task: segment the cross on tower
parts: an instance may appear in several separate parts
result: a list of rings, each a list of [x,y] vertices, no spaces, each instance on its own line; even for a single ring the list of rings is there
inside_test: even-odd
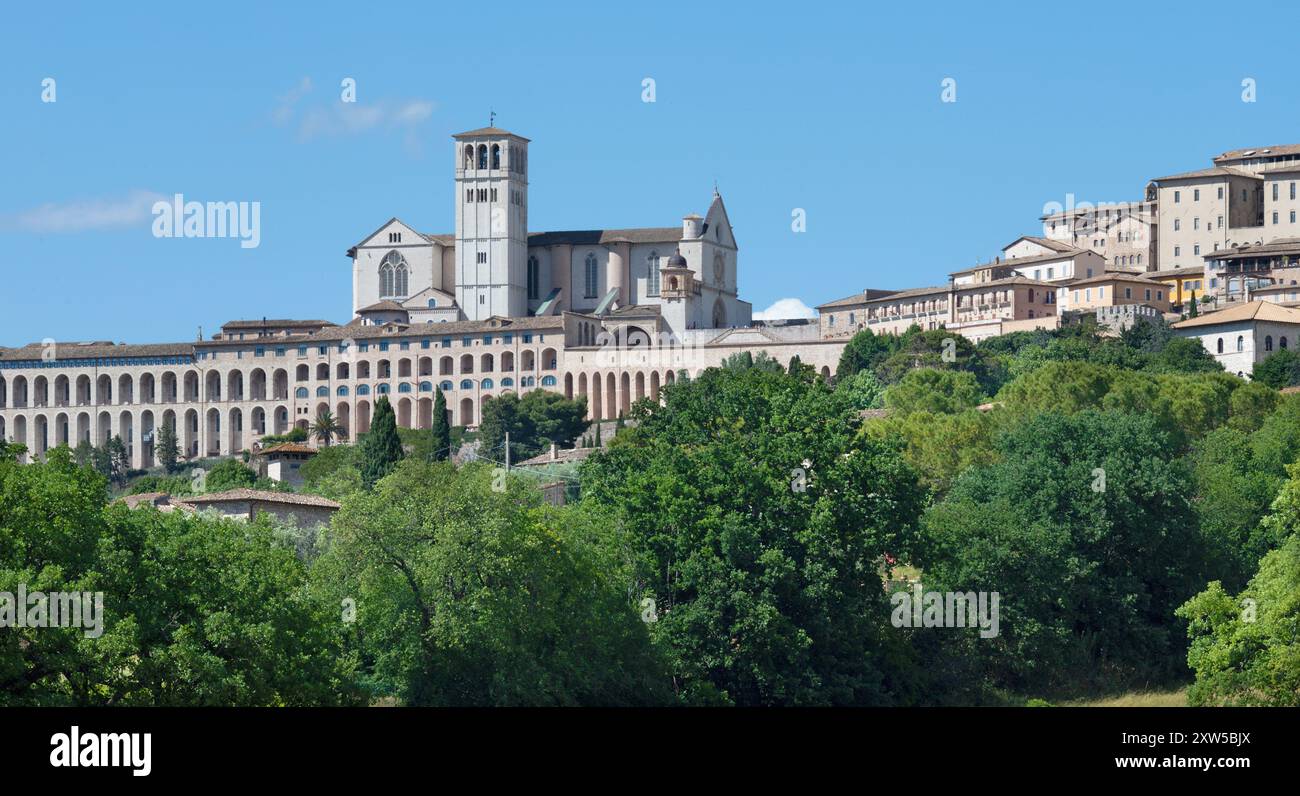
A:
[[[494,126],[495,118],[495,112],[490,109],[490,127]]]

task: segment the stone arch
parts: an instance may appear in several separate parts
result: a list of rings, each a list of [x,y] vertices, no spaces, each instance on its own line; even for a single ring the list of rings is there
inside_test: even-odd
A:
[[[267,386],[267,379],[266,372],[261,368],[254,368],[249,375],[249,399],[255,401],[262,401],[266,400],[267,396],[266,390]]]
[[[54,406],[69,406],[71,402],[71,397],[70,382],[67,375],[61,374],[55,377],[54,386]]]
[[[351,405],[346,401],[341,401],[337,403],[335,414],[336,420],[339,427],[339,442],[348,442],[351,438]]]
[[[208,401],[221,401],[221,381],[220,374],[217,370],[212,370],[207,373],[205,381],[205,399]]]
[[[227,382],[226,399],[229,401],[242,401],[244,398],[244,379],[242,371],[233,368],[227,375]]]

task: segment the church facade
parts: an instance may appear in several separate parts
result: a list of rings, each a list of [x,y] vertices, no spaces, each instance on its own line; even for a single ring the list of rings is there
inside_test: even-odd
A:
[[[694,375],[738,352],[765,352],[785,365],[796,356],[830,379],[848,339],[823,333],[818,323],[754,324],[750,304],[739,298],[738,248],[722,198],[715,192],[704,215],[688,214],[674,227],[530,232],[528,228],[528,139],[491,126],[453,136],[456,212],[453,233],[425,234],[395,217],[349,249],[354,317],[342,325],[323,320],[232,320],[210,339],[187,343],[44,342],[0,350],[0,438],[26,445],[30,457],[42,458],[51,447],[122,437],[134,468],[154,466],[156,432],[163,424],[175,429],[185,459],[239,454],[269,435],[306,427],[325,410],[337,417],[349,442],[368,430],[376,401],[387,396],[404,428],[430,428],[435,392],[443,391],[454,424],[477,426],[486,399],[543,388],[586,400],[591,420],[612,420],[685,374]]]

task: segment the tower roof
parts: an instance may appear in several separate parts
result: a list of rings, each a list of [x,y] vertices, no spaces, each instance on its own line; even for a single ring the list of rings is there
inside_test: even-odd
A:
[[[489,126],[456,134],[452,136],[455,139],[470,137],[490,136],[497,137],[512,137],[528,143],[529,139],[500,128]]]

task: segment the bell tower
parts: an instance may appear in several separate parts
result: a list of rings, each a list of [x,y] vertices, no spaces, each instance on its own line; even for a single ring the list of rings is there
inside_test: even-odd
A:
[[[490,126],[454,135],[456,204],[455,248],[456,300],[468,320],[481,320],[495,315],[518,317],[527,316],[527,139],[496,127]]]

